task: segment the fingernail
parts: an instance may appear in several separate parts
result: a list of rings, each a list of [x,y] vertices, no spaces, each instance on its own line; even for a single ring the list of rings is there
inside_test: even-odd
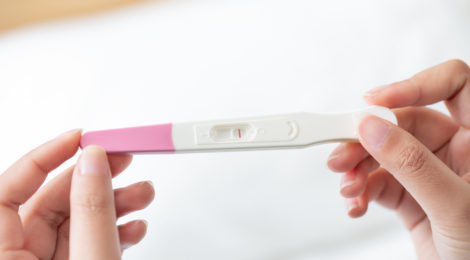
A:
[[[341,181],[340,188],[341,190],[345,188],[346,187],[353,185],[356,181],[356,176],[355,172],[348,172],[344,174],[342,179]]]
[[[372,97],[377,95],[381,92],[388,87],[390,86],[388,85],[384,85],[377,87],[370,90],[366,92],[363,96],[366,97]]]
[[[327,161],[331,161],[335,159],[340,157],[340,154],[330,154],[327,160]]]
[[[87,146],[83,151],[79,159],[78,165],[80,173],[83,175],[92,174],[106,174],[108,170],[108,163],[107,159],[106,154],[102,148],[95,146]]]
[[[81,133],[82,129],[81,128],[77,128],[75,129],[69,130],[57,136],[57,138],[59,138],[63,136],[65,136],[72,133],[78,132],[80,131]]]
[[[152,181],[144,181],[144,183],[147,183],[153,187],[154,187],[154,185]]]
[[[148,227],[148,221],[144,220],[139,220],[143,223],[144,223],[145,226]]]
[[[347,182],[341,183],[340,188],[342,190],[347,187],[352,185],[356,182],[354,181],[351,181]]]
[[[353,210],[359,207],[359,206],[356,199],[350,199],[352,200],[347,200],[347,202],[346,209],[348,213],[349,213]]]
[[[122,243],[121,246],[121,250],[125,250],[132,246],[134,244],[128,243]]]
[[[359,128],[359,134],[363,141],[370,146],[378,150],[383,144],[391,129],[391,127],[385,121],[378,118],[374,116],[368,116],[360,123]]]
[[[335,148],[331,154],[329,156],[327,160],[330,161],[340,157],[345,145],[344,144],[340,144],[337,148]]]

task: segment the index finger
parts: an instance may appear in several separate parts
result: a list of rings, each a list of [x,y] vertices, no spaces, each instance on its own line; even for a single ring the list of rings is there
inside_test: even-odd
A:
[[[49,172],[57,167],[63,162],[74,155],[78,148],[81,130],[74,130],[64,134],[59,137],[44,144],[29,153],[20,159],[8,169],[0,177],[0,250],[14,250],[22,247],[24,243],[23,231],[20,218],[17,211],[20,205],[30,198],[33,193],[40,187]]]
[[[21,158],[3,173],[0,177],[0,204],[15,210],[28,199],[32,196],[45,180],[48,173],[56,168],[75,154],[79,146],[80,137],[81,130],[71,130],[48,142],[38,147]]]
[[[470,127],[470,114],[467,112],[470,111],[470,69],[466,63],[460,60],[450,60],[423,71],[406,80],[368,91],[364,96],[365,100],[370,104],[385,106],[391,108],[410,106],[422,106],[435,103],[444,100],[452,116],[463,126]]]

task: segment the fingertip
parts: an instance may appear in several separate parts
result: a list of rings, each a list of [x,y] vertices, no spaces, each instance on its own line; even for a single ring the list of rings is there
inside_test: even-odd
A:
[[[362,216],[366,213],[367,209],[368,203],[366,202],[361,198],[362,196],[359,197],[347,199],[345,200],[346,210],[349,217],[354,218],[358,218]]]
[[[391,124],[380,118],[376,116],[371,115],[365,117],[359,124],[358,128],[359,140],[366,146],[371,147],[375,150],[379,150],[387,138],[392,128]]]
[[[140,234],[140,235],[142,239],[145,235],[147,231],[148,226],[148,222],[145,220],[142,219],[138,220],[132,221],[126,224],[129,228],[133,230],[135,233]]]
[[[349,197],[353,197],[355,196],[351,196],[351,191],[354,189],[356,182],[357,171],[353,170],[346,172],[343,174],[340,182],[340,192],[343,196],[349,198]]]
[[[332,151],[328,157],[327,162],[328,167],[329,167],[333,170],[334,170],[335,162],[337,159],[341,158],[342,153],[343,149],[344,151],[345,145],[344,143],[341,143]]]
[[[345,187],[341,185],[340,190],[340,194],[345,198],[352,198],[356,196],[357,196],[358,191],[352,187],[350,187],[354,185],[355,184],[345,184],[349,186],[345,186]]]
[[[367,101],[365,102],[372,102],[376,99],[375,98],[381,95],[385,92],[385,90],[389,88],[390,85],[388,83],[387,85],[383,85],[373,88],[369,90],[363,94],[363,98]]]
[[[146,234],[148,229],[148,221],[141,219],[143,220],[138,220],[138,222],[142,231],[142,238],[145,237]]]
[[[81,128],[75,128],[77,129],[72,129],[65,132],[57,136],[58,138],[67,137],[74,136],[72,137],[81,136],[82,130]]]
[[[369,105],[377,105],[374,102],[374,97],[368,96],[368,95],[366,92],[362,97],[365,102]]]
[[[121,247],[121,251],[123,251],[134,245],[138,244],[145,236],[147,232],[148,224],[149,223],[145,220],[135,220],[119,226],[118,227]]]
[[[338,155],[333,155],[335,156],[330,156],[327,161],[327,166],[331,171],[336,172],[343,172],[341,167],[341,162],[339,159],[338,161],[339,157]]]
[[[362,97],[364,101],[365,101],[367,105],[374,106],[382,106],[387,107],[385,100],[387,95],[384,93],[387,91],[381,91],[383,92],[373,95],[369,95],[371,94],[365,93]]]
[[[92,145],[86,147],[83,151],[78,161],[78,167],[80,175],[97,174],[107,174],[109,171],[109,165],[106,153],[103,148],[98,146]]]
[[[358,196],[365,190],[366,186],[367,173],[364,177],[364,174],[359,173],[355,168],[354,170],[346,172],[343,176],[340,183],[340,192],[343,197],[348,198],[353,198]]]
[[[132,154],[108,154],[108,159],[111,171],[114,177],[123,171],[128,168],[128,167],[132,162],[133,158]]]
[[[153,201],[155,197],[155,189],[153,183],[150,181],[145,181],[138,184],[141,186],[142,192],[142,193],[146,195],[144,196],[148,199],[146,201],[150,202],[149,203]]]
[[[92,153],[96,154],[100,156],[106,155],[106,154],[105,150],[101,147],[96,145],[89,145],[83,149],[83,153]]]
[[[371,96],[368,96],[368,95],[366,92],[362,97],[366,104],[371,106],[375,105],[379,105],[374,102],[375,100],[375,98]]]
[[[341,190],[340,188],[340,194],[345,198],[353,198],[357,195],[354,195],[358,192],[354,192],[356,191],[350,189],[346,189],[342,188]]]
[[[328,159],[327,164],[329,169],[335,172],[344,172],[349,171],[356,167],[362,160],[368,156],[367,152],[360,143],[354,143],[346,143],[342,144],[332,152]]]
[[[331,170],[335,172],[343,172],[343,170],[341,166],[343,161],[344,161],[344,156],[346,147],[346,143],[341,143],[332,151],[327,160],[327,167]]]
[[[78,128],[77,129],[73,129],[65,132],[59,135],[58,135],[56,139],[63,140],[67,143],[69,144],[71,145],[69,146],[74,148],[74,153],[78,150],[80,143],[82,129]]]
[[[64,157],[60,160],[62,161],[71,157],[76,153],[79,147],[81,133],[81,129],[73,129],[63,133],[59,135],[55,138],[46,142],[42,145],[33,150],[42,154],[46,151],[52,149],[60,149],[60,151],[56,157]]]
[[[349,216],[353,218],[356,217],[358,210],[359,212],[359,207],[358,202],[356,198],[350,198],[345,200],[345,208],[348,215]]]
[[[148,221],[143,219],[139,221],[141,221],[145,226],[145,229],[149,228],[148,227]]]
[[[379,164],[375,160],[373,157],[368,157],[361,161],[354,169],[344,173],[341,179],[340,186],[340,192],[344,197],[349,198],[356,197],[363,193],[367,186],[369,174],[378,168]]]
[[[363,94],[363,99],[367,104],[372,105],[382,106],[390,108],[397,106],[405,98],[401,95],[400,90],[402,87],[404,81],[394,82],[395,83],[383,85],[370,90]]]
[[[117,216],[120,217],[134,211],[143,209],[147,207],[154,200],[155,196],[155,190],[152,184],[148,180],[143,182],[139,182],[123,188],[117,189],[114,192],[116,211]]]
[[[79,159],[79,161],[85,159],[83,158],[87,159],[102,160],[106,161],[108,166],[109,166],[108,159],[107,155],[105,151],[102,147],[95,145],[91,145],[89,146],[88,146],[83,149]]]

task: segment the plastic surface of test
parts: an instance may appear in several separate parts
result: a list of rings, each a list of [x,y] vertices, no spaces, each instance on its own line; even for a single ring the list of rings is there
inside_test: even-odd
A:
[[[318,143],[340,141],[357,141],[357,127],[362,118],[368,115],[374,115],[396,124],[396,118],[392,111],[383,107],[374,106],[364,109],[347,113],[324,114],[316,113],[298,113],[234,119],[196,122],[165,124],[87,132],[82,136],[81,143],[82,148],[89,145],[101,145],[108,153],[168,152],[184,152],[256,149],[270,149],[303,147]]]

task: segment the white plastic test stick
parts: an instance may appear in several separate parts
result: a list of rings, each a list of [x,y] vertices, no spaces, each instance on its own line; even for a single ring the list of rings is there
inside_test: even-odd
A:
[[[299,148],[320,143],[342,141],[358,141],[357,128],[362,118],[368,115],[374,115],[396,124],[397,120],[392,111],[383,107],[374,106],[364,109],[347,113],[333,113],[329,114],[311,113],[297,113],[233,119],[196,122],[165,124],[87,132],[82,136],[81,147],[94,144],[102,146],[107,152],[114,153],[163,152],[187,152],[260,149]]]

